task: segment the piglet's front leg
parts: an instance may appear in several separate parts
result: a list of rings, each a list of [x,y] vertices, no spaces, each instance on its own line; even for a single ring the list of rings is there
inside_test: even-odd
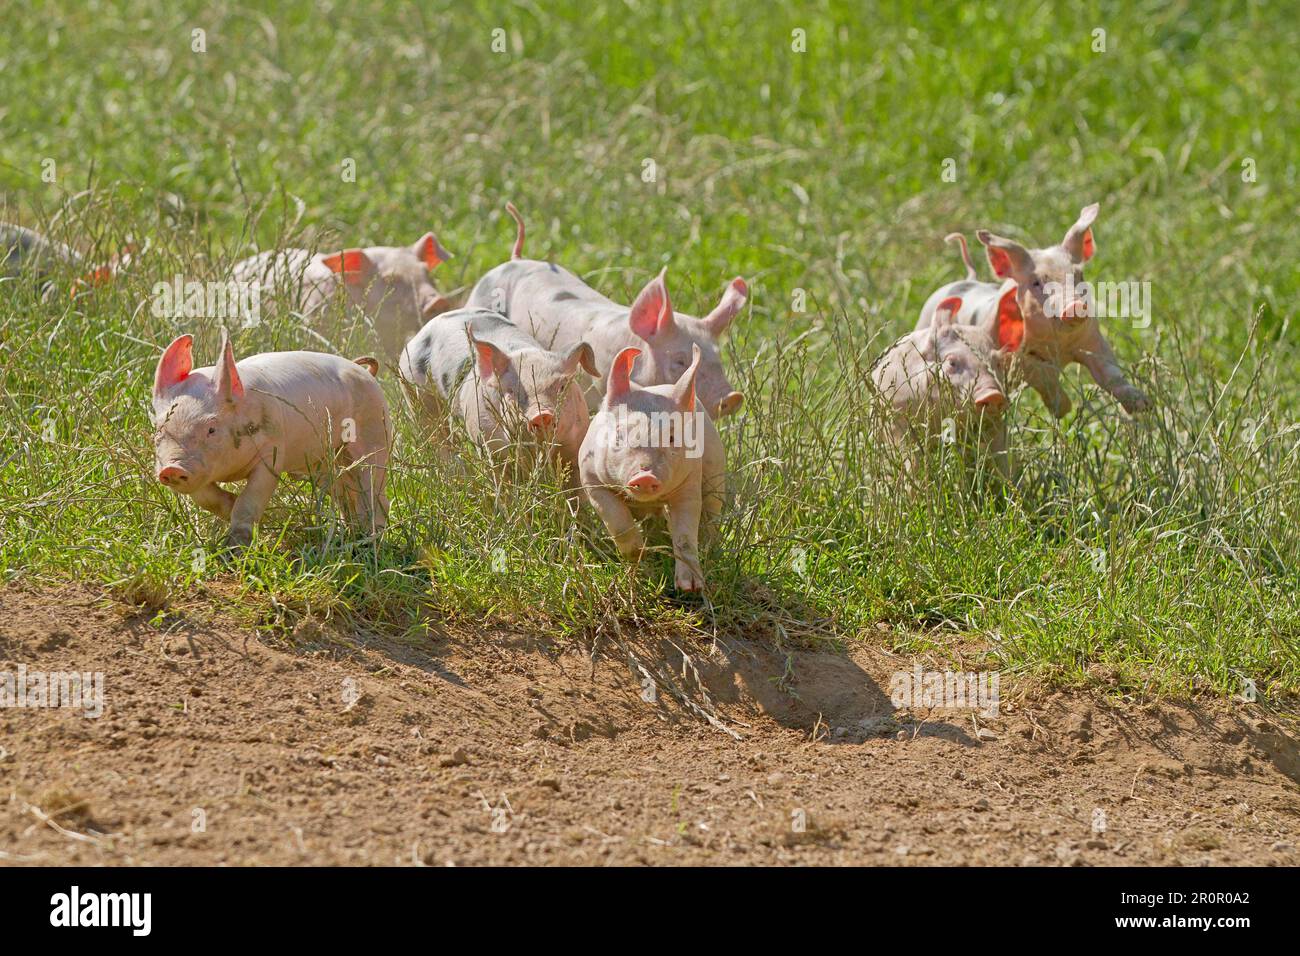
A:
[[[1011,478],[1007,441],[1007,426],[1005,420],[999,419],[984,423],[984,438],[988,455],[992,460],[1001,478],[1005,481],[1009,482]]]
[[[192,495],[194,502],[200,507],[225,521],[229,522],[236,499],[235,495],[214,483],[209,483],[195,491]]]
[[[605,525],[623,558],[632,562],[639,561],[644,549],[644,542],[638,523],[625,502],[616,494],[608,488],[588,485],[586,489],[588,498]]]
[[[1057,418],[1063,418],[1072,409],[1072,403],[1060,381],[1060,367],[1048,360],[1026,353],[1019,357],[1020,370],[1026,383],[1037,392],[1052,415]]]
[[[668,518],[675,560],[675,584],[679,590],[689,592],[704,590],[705,580],[698,552],[699,527],[703,508],[699,488],[684,492],[668,502]]]
[[[259,464],[253,471],[248,479],[245,487],[237,497],[230,515],[231,525],[227,535],[227,544],[232,547],[245,547],[251,542],[253,525],[259,521],[267,506],[278,484],[279,476],[269,468]]]
[[[1086,345],[1075,353],[1075,359],[1085,366],[1098,385],[1113,396],[1130,415],[1145,412],[1151,408],[1151,402],[1144,392],[1129,382],[1121,370],[1109,345],[1098,331]]]

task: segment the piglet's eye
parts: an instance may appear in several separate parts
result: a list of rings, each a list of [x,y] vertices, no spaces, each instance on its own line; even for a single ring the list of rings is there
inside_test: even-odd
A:
[[[208,430],[208,434],[213,436],[216,432],[216,428],[211,426]]]

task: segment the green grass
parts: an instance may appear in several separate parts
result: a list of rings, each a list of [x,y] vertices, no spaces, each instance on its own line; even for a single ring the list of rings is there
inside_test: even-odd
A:
[[[0,32],[0,218],[31,224],[88,252],[112,251],[130,234],[150,251],[122,282],[82,298],[42,301],[29,283],[7,283],[0,295],[0,567],[6,579],[78,578],[112,585],[125,595],[233,594],[267,625],[335,614],[362,628],[419,636],[430,619],[522,619],[559,634],[652,626],[784,640],[874,640],[910,648],[957,635],[985,643],[1004,670],[1157,692],[1237,692],[1246,677],[1274,695],[1300,690],[1300,337],[1289,320],[1299,288],[1294,119],[1300,22],[1290,4],[1072,2],[1012,16],[1005,4],[815,3],[796,10],[726,3],[429,3],[256,5],[103,1],[33,3]],[[528,253],[564,263],[624,300],[665,263],[676,306],[699,315],[736,273],[750,278],[753,298],[727,349],[733,376],[749,396],[744,416],[723,426],[736,493],[709,559],[710,602],[676,599],[666,554],[635,573],[619,565],[589,513],[571,520],[546,475],[505,487],[476,459],[451,470],[400,417],[392,528],[377,550],[350,544],[309,487],[282,491],[251,552],[223,556],[217,523],[152,482],[147,401],[158,350],[181,329],[142,308],[156,280],[219,277],[235,259],[277,244],[409,243],[431,228],[456,255],[436,276],[442,289],[466,287],[510,250],[504,200],[514,199],[530,222]],[[1092,279],[1150,281],[1155,306],[1151,328],[1105,327],[1120,358],[1160,407],[1135,423],[1076,371],[1067,380],[1077,411],[1054,424],[1031,393],[1013,405],[1018,489],[1005,496],[954,461],[938,458],[907,479],[870,435],[866,368],[939,284],[961,274],[943,234],[983,226],[1041,243],[1057,240],[1084,203],[1102,201]],[[290,315],[234,334],[240,354],[308,342]],[[198,361],[212,361],[219,327],[195,322]],[[347,355],[374,349],[356,333],[335,339]],[[207,53],[190,52],[194,28],[206,29]],[[1107,52],[1092,53],[1094,29],[1106,30]],[[494,29],[506,30],[506,53],[492,52]],[[356,161],[356,183],[341,180],[344,159]],[[806,31],[806,53],[792,51],[793,30]]]

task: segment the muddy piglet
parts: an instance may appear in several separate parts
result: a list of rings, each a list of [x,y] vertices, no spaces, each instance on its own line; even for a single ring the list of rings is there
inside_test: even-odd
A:
[[[225,332],[217,365],[196,369],[192,367],[192,335],[182,335],[170,344],[157,364],[151,412],[157,481],[229,522],[228,544],[246,546],[282,475],[332,479],[331,494],[363,534],[377,534],[386,524],[388,505],[384,490],[391,438],[390,421],[385,397],[375,378],[379,363],[369,357],[352,361],[334,355],[304,351],[262,353],[237,362]],[[237,495],[221,487],[222,482],[247,482]]]
[[[701,349],[694,347],[691,364],[674,384],[640,387],[630,380],[639,350],[631,346],[618,353],[609,370],[605,396],[583,442],[580,457],[580,472],[584,490],[626,560],[638,560],[645,546],[637,519],[666,509],[674,553],[676,587],[684,591],[702,591],[705,581],[699,555],[700,525],[713,526],[721,510],[725,479],[725,453],[715,425],[696,395],[696,377],[701,365]]]
[[[578,453],[591,416],[575,378],[581,370],[596,375],[591,347],[580,341],[564,352],[551,352],[496,312],[466,307],[433,317],[403,350],[398,367],[416,413],[437,431],[449,414],[463,421],[470,439],[495,453],[521,441],[544,447],[556,446],[568,470],[571,487],[576,490]]]
[[[888,406],[890,437],[901,443],[911,434],[944,435],[944,418],[949,416],[954,440],[958,429],[976,431],[1001,473],[1007,477],[1006,428],[1002,413],[1008,401],[1004,381],[1014,355],[1024,339],[1024,323],[1017,303],[1015,282],[1007,281],[999,291],[992,322],[987,326],[963,325],[958,320],[963,300],[952,296],[939,303],[928,326],[905,335],[881,356],[872,369],[873,384]]]

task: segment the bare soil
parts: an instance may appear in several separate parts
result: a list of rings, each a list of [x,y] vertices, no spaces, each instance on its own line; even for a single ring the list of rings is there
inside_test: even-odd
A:
[[[1295,727],[1255,704],[1221,701],[1139,703],[1086,693],[1003,694],[999,716],[894,710],[888,677],[914,662],[860,644],[844,654],[816,650],[779,654],[759,642],[687,646],[688,661],[668,642],[646,637],[630,648],[582,648],[500,631],[455,628],[409,645],[305,625],[281,639],[262,637],[200,607],[170,610],[159,619],[80,587],[0,590],[0,669],[103,671],[106,707],[99,719],[60,709],[0,709],[0,862],[51,864],[1299,864],[1300,762]],[[629,664],[627,651],[652,670],[675,673],[683,698],[645,682]],[[717,726],[700,718],[682,698],[715,715]]]

